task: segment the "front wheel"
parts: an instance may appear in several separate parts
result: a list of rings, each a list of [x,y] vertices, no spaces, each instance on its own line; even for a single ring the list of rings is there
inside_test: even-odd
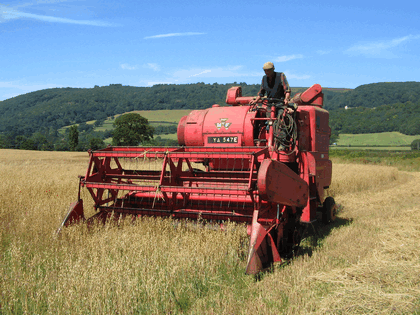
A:
[[[335,221],[336,219],[337,210],[337,206],[333,198],[331,197],[327,197],[324,202],[323,204],[322,215],[322,220],[324,224],[327,224]]]

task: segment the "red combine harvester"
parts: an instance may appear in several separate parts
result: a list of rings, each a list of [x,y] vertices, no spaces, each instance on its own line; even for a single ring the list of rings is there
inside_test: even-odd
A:
[[[85,219],[80,191],[81,187],[87,188],[94,201],[94,206],[97,212],[88,222],[96,219],[104,221],[108,218],[123,215],[201,219],[219,222],[226,220],[247,223],[250,240],[246,273],[254,274],[283,259],[291,257],[299,245],[303,232],[308,224],[316,220],[318,210],[322,211],[323,222],[327,223],[335,220],[336,206],[332,197],[325,198],[324,190],[331,185],[332,165],[328,155],[330,132],[328,111],[322,108],[323,96],[321,85],[315,84],[304,92],[296,95],[291,101],[299,107],[290,115],[279,100],[266,98],[261,104],[249,105],[253,97],[243,97],[240,86],[228,89],[226,103],[233,106],[220,106],[216,104],[206,110],[195,110],[180,120],[178,127],[178,141],[181,147],[111,147],[89,152],[90,161],[86,175],[80,178],[78,201],[72,204],[60,228]],[[138,160],[149,169],[138,169]],[[149,167],[157,161],[161,161],[157,168]]]

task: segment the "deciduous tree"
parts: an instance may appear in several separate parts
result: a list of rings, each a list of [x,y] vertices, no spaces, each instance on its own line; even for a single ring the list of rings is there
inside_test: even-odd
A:
[[[77,125],[74,125],[69,128],[69,147],[71,151],[75,151],[78,145],[79,141],[79,133]]]
[[[147,141],[153,138],[153,127],[150,126],[147,119],[136,113],[131,113],[119,116],[114,122],[113,141],[113,145],[122,146],[136,146],[145,141]]]
[[[417,139],[415,140],[411,143],[411,150],[420,150],[420,139]]]

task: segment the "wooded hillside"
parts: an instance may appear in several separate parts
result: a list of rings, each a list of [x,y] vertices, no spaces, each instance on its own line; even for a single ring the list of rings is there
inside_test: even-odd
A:
[[[36,137],[35,142],[56,142],[58,137],[57,130],[65,126],[80,124],[79,130],[86,135],[93,132],[91,128],[83,122],[95,120],[98,126],[108,117],[135,110],[188,109],[198,109],[207,108],[214,104],[224,105],[227,91],[230,87],[241,85],[244,95],[256,95],[260,86],[234,82],[230,84],[207,84],[201,83],[177,85],[162,84],[151,87],[143,87],[123,86],[119,84],[90,88],[58,88],[42,90],[22,95],[0,102],[0,147],[16,147],[30,137]],[[409,135],[420,134],[420,82],[391,82],[362,85],[354,89],[334,89],[324,88],[324,108],[330,111],[330,124],[335,137],[340,133],[371,133],[389,131],[397,131]],[[102,139],[111,135],[97,132],[91,136]],[[306,89],[292,87],[292,95]],[[54,147],[46,146],[50,149]]]

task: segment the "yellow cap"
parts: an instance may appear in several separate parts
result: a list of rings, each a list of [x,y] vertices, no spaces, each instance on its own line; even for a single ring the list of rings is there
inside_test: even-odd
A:
[[[271,62],[267,62],[263,65],[263,69],[266,70],[270,69],[274,69],[274,64]]]

